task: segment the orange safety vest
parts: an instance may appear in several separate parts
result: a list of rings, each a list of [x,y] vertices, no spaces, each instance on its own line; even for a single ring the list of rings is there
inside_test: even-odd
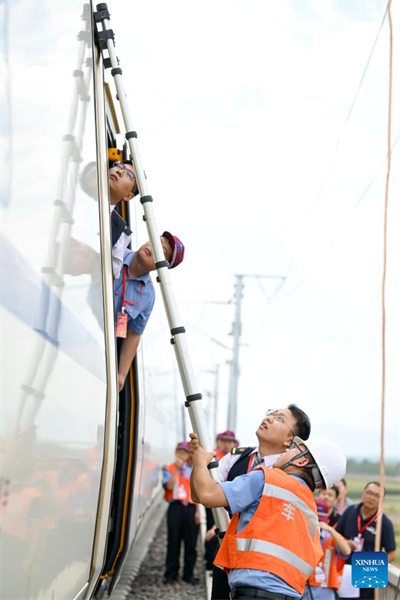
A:
[[[216,457],[219,461],[220,460],[227,454],[224,452],[220,449],[216,449]]]
[[[323,541],[322,547],[323,551],[323,558],[321,561],[326,580],[324,583],[317,582],[315,578],[315,570],[309,578],[309,585],[317,587],[339,589],[340,585],[338,564],[336,560],[341,558],[336,555],[336,545],[332,536],[328,533],[327,539]],[[343,570],[343,565],[341,564],[341,570]],[[341,559],[344,563],[343,559]]]
[[[187,466],[185,462],[182,471],[183,469],[183,475],[179,469],[175,482],[174,486],[172,490],[165,488],[165,500],[169,502],[175,500],[188,503],[192,503],[190,496],[190,477],[185,478]],[[169,465],[165,468],[172,474],[176,471],[176,466],[174,462]]]
[[[302,595],[307,581],[323,556],[320,540],[315,500],[310,489],[281,470],[261,467],[264,472],[265,482],[262,496],[256,511],[248,524],[241,532],[237,533],[239,514],[234,514],[216,557],[214,563],[227,569],[254,569],[272,573],[280,577]]]

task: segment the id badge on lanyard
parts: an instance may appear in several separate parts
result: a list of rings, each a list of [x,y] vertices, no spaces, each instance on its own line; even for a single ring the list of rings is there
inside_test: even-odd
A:
[[[123,307],[123,312],[118,312],[117,314],[116,333],[116,337],[119,338],[126,338],[127,336],[127,330],[128,316]]]
[[[125,300],[125,292],[127,272],[128,267],[124,264],[123,271],[122,298],[122,309],[117,313],[116,330],[116,338],[126,338],[127,336],[128,315],[125,307],[128,303],[130,305],[134,305],[138,303],[129,302]],[[141,282],[140,293],[142,292],[143,282]]]
[[[353,538],[353,540],[356,546],[356,549],[353,551],[356,552],[361,552],[363,549],[364,543],[364,539],[361,534],[361,533],[359,534]]]
[[[178,494],[177,492],[178,500],[186,500],[186,489],[184,485],[182,484],[178,486]]]
[[[377,519],[378,515],[378,514],[373,515],[371,519],[362,527],[361,526],[361,517],[358,513],[357,520],[358,536],[354,537],[353,540],[356,546],[355,552],[361,552],[363,549],[365,539],[362,536],[363,531],[368,527]]]

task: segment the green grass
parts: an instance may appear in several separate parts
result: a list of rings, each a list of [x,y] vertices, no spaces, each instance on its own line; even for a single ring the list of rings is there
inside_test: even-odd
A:
[[[400,478],[389,477],[385,480],[386,495],[383,508],[385,513],[392,522],[394,527],[396,543],[397,544],[395,565],[400,567]],[[373,476],[359,475],[350,474],[346,478],[348,489],[348,495],[355,504],[361,502],[361,495],[366,483],[373,480],[378,481],[379,477]]]

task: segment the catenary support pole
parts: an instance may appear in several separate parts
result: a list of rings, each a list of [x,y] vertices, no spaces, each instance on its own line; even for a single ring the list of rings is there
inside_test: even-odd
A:
[[[114,34],[109,25],[110,17],[106,3],[97,4],[97,11],[94,15],[96,23],[100,24],[102,29],[97,32],[97,41],[103,53],[103,62],[105,68],[110,68],[114,79],[126,131],[125,137],[129,145],[144,214],[146,224],[158,274],[157,281],[160,285],[163,300],[171,335],[171,343],[174,348],[179,371],[186,399],[185,405],[188,409],[193,430],[198,434],[200,443],[208,452],[213,450],[205,416],[201,400],[203,396],[199,392],[196,383],[185,336],[185,329],[182,325],[173,291],[167,262],[164,256],[153,208],[153,199],[149,192],[146,175],[142,166],[137,139],[137,134],[133,128],[126,96],[123,85],[121,68],[115,51]],[[225,509],[213,509],[214,519],[218,529],[221,533],[225,532],[229,522],[229,518]],[[210,474],[214,481],[219,482],[218,467],[218,461],[214,460],[209,466]],[[108,57],[104,56],[105,49],[108,53]]]
[[[243,284],[243,275],[236,275],[235,304],[235,318],[233,324],[233,329],[232,333],[233,337],[233,353],[230,372],[228,408],[228,429],[236,431],[237,413],[237,399],[238,381],[240,372],[239,367],[239,353],[241,330],[241,307]]]
[[[232,325],[233,345],[232,358],[230,362],[230,374],[228,404],[228,429],[236,431],[237,415],[238,384],[240,373],[239,352],[242,329],[241,313],[244,283],[243,282],[244,278],[266,279],[284,281],[284,277],[276,275],[256,274],[242,274],[236,275],[235,292],[235,314],[234,321]]]

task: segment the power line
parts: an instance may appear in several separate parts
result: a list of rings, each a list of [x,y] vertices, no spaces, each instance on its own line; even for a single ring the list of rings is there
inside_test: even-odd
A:
[[[387,153],[376,173],[372,180],[369,183],[360,197],[355,206],[356,208],[361,203],[371,187],[377,178],[380,172],[388,159],[389,153]],[[393,149],[394,149],[400,137],[400,133],[399,133],[396,138],[392,146],[391,147],[390,153],[393,153]]]
[[[217,345],[231,352],[232,348],[224,344],[215,338],[209,335],[194,325],[189,324],[186,326],[208,338],[210,340]]]
[[[205,312],[209,305],[213,304],[214,305],[227,305],[232,304],[232,299],[231,299],[227,301],[216,301],[212,300],[208,301],[198,300],[186,300],[182,302],[186,303],[197,304],[201,304],[202,306],[196,321],[196,325],[192,327],[194,328],[199,326],[204,317]]]
[[[342,131],[339,137],[334,150],[325,175],[314,203],[308,218],[307,224],[309,223],[314,213],[316,207],[322,195],[329,174],[340,145],[344,135],[345,130],[353,112],[355,105],[363,83],[373,55],[382,29],[387,15],[388,8],[386,7],[382,20],[364,69],[354,97],[349,110],[343,126]],[[287,281],[295,263],[298,252],[296,252],[291,261],[284,277],[281,283],[277,288],[271,297],[271,299],[279,294]],[[369,184],[372,185],[373,181]],[[298,284],[294,287],[297,288]]]
[[[346,127],[349,121],[351,116],[360,91],[368,69],[370,63],[378,41],[380,33],[384,24],[387,14],[387,6],[380,26],[365,67],[355,94],[340,135],[332,155],[329,165],[312,210],[310,217],[311,218],[316,205],[319,201],[323,191],[329,174],[339,147],[343,138]]]

